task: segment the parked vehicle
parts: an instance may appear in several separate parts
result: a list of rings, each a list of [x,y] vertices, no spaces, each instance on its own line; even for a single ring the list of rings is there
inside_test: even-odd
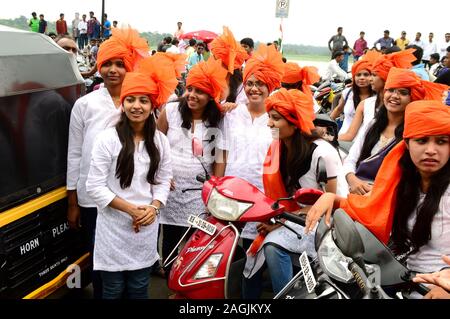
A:
[[[45,298],[65,285],[70,272],[66,270],[67,266],[73,264],[79,265],[81,270],[85,268],[88,255],[80,234],[69,230],[66,218],[67,206],[65,184],[66,175],[68,132],[71,109],[74,103],[84,92],[84,83],[77,69],[75,58],[57,45],[46,35],[0,26],[0,40],[4,45],[0,47],[0,69],[2,73],[0,84],[0,258],[0,298]]]

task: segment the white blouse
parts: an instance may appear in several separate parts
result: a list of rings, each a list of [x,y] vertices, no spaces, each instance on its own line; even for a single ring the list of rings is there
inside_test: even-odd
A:
[[[268,121],[267,112],[253,120],[246,104],[239,104],[236,109],[231,112],[226,114],[223,123],[223,131],[224,135],[223,144],[218,147],[228,151],[225,176],[235,176],[243,179],[254,185],[260,190],[264,192],[263,182],[262,178],[263,172],[263,164],[269,148],[273,140],[271,130],[267,125]],[[242,238],[253,239],[257,236],[256,223],[250,222],[246,224],[241,236]]]
[[[94,270],[117,271],[135,270],[150,267],[159,257],[157,250],[158,220],[150,225],[141,227],[140,232],[135,233],[132,224],[132,217],[127,213],[111,208],[109,204],[117,196],[135,205],[148,205],[154,200],[158,200],[165,206],[169,192],[172,175],[170,149],[167,138],[161,132],[156,131],[154,141],[160,153],[160,164],[155,176],[156,184],[149,184],[146,179],[151,159],[142,140],[139,144],[134,155],[134,175],[130,186],[125,189],[121,188],[119,179],[115,177],[118,156],[121,150],[122,146],[115,128],[109,128],[98,135],[93,148],[91,164],[86,185],[87,192],[97,206],[98,210],[96,229],[94,253]]]
[[[95,202],[90,198],[86,192],[86,182],[89,170],[91,160],[91,156],[94,140],[98,134],[107,128],[114,126],[120,118],[122,112],[121,108],[116,108],[112,99],[107,89],[103,87],[88,94],[78,99],[75,104],[72,110],[70,122],[67,161],[67,190],[77,190],[78,202],[81,207],[96,207]]]
[[[426,245],[422,246],[417,253],[410,255],[407,259],[407,268],[413,271],[424,273],[435,272],[449,266],[442,260],[441,256],[444,255],[450,256],[450,185],[441,198],[439,205],[438,213],[434,217],[431,226],[431,238]],[[411,215],[408,221],[408,231],[412,232],[416,219],[417,211]],[[421,194],[418,206],[422,203],[425,197],[425,194]]]

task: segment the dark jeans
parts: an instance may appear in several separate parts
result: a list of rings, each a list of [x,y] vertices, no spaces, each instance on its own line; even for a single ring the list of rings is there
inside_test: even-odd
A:
[[[78,39],[78,46],[80,50],[83,50],[84,48],[88,43],[88,39],[87,34],[80,34],[79,38]]]
[[[242,295],[243,299],[259,299],[261,295],[263,287],[263,273],[266,268],[269,268],[270,277],[274,294],[277,294],[286,286],[293,277],[293,267],[290,256],[287,252],[273,245],[268,244],[263,247],[266,261],[264,265],[250,278],[243,278],[242,289]]]
[[[87,243],[87,247],[90,254],[90,262],[91,266],[89,274],[90,274],[93,287],[94,299],[102,299],[102,282],[100,274],[98,271],[93,271],[93,255],[95,239],[95,234],[97,214],[97,208],[90,208],[80,207],[81,221],[85,242]]]
[[[188,228],[187,227],[170,225],[162,225],[163,234],[162,245],[162,259],[164,263],[167,258],[176,245],[183,235]],[[164,267],[165,272],[167,277],[170,271],[171,265]],[[195,229],[192,229],[186,238],[187,240],[191,236]],[[172,260],[177,254],[176,251],[171,257]]]
[[[122,271],[116,272],[100,271],[103,284],[103,299],[120,299],[124,298],[129,299],[148,299],[148,288],[150,280],[151,267],[141,269],[132,271]]]

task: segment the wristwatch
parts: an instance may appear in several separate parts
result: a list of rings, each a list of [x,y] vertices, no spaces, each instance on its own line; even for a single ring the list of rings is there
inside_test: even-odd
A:
[[[159,215],[160,211],[160,209],[156,206],[152,204],[149,205],[149,206],[155,209],[156,213],[156,215]]]

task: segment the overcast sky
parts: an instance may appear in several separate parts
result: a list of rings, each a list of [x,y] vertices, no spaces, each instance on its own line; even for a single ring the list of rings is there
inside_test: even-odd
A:
[[[444,41],[444,34],[449,31],[450,24],[445,22],[444,16],[448,9],[448,2],[443,0],[435,0],[428,3],[404,0],[290,0],[289,18],[283,20],[284,43],[326,46],[331,35],[335,34],[338,26],[344,27],[344,34],[352,45],[362,30],[366,32],[366,38],[370,45],[383,35],[383,30],[389,29],[393,38],[398,38],[402,30],[406,30],[408,39],[413,39],[417,31],[422,32],[422,40],[427,39],[429,31],[435,33],[435,40],[438,44]],[[264,42],[273,41],[279,37],[280,18],[275,18],[276,0],[122,0],[105,0],[105,10],[110,21],[116,20],[130,24],[140,31],[153,31],[172,33],[176,30],[176,21],[182,21],[184,32],[206,29],[220,34],[223,25],[227,25],[238,40],[244,37],[251,37],[255,40]],[[72,21],[75,12],[86,13],[93,10],[99,19],[101,14],[101,0],[77,0],[73,1],[49,0],[17,0],[7,6],[3,3],[0,13],[0,18],[15,18],[21,15],[31,18],[31,12],[44,13],[46,20],[57,20],[60,13],[65,13],[67,21]],[[429,10],[425,9],[428,4]]]

